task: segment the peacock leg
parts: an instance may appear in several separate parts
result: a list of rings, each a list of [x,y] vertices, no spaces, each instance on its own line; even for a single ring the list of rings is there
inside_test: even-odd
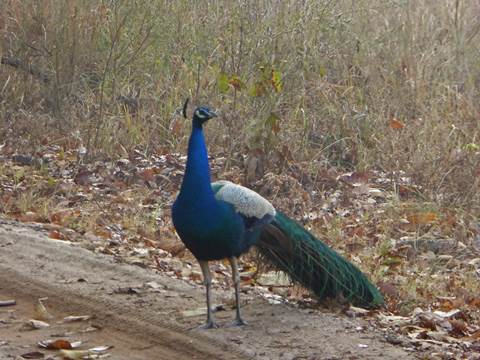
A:
[[[203,274],[204,284],[206,288],[207,311],[207,323],[201,328],[207,329],[214,328],[218,328],[218,325],[214,322],[211,305],[211,275],[208,263],[208,261],[202,261],[198,260]]]
[[[247,325],[247,323],[241,318],[240,309],[240,277],[239,273],[238,268],[237,258],[233,257],[228,259],[231,265],[232,271],[232,276],[234,283],[235,288],[236,310],[236,318],[233,324],[239,326],[243,325]]]

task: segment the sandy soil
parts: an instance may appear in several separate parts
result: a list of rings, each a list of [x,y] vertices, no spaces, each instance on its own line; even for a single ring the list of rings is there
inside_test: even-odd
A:
[[[196,327],[204,322],[204,314],[198,310],[204,306],[204,288],[138,267],[116,263],[114,257],[96,254],[73,245],[50,239],[34,227],[0,220],[0,300],[15,299],[18,305],[0,308],[0,359],[9,359],[33,351],[41,351],[52,356],[56,354],[39,348],[35,343],[47,339],[65,338],[73,341],[82,340],[86,348],[104,345],[114,346],[108,352],[112,359],[171,359],[175,356],[181,359],[405,359],[410,357],[409,353],[384,341],[383,336],[359,319],[349,319],[344,316],[297,308],[282,304],[271,304],[259,297],[245,296],[244,317],[250,325],[243,327],[233,327],[229,325],[234,317],[234,310],[227,306],[226,310],[215,313],[222,328],[204,331]],[[40,297],[49,297],[45,303],[53,318],[49,322],[52,326],[39,330],[25,330],[25,322],[33,317],[33,306]],[[65,324],[60,320],[69,315],[91,315],[91,320]],[[215,288],[215,299],[229,299],[233,294]],[[98,330],[84,332],[92,327]]]

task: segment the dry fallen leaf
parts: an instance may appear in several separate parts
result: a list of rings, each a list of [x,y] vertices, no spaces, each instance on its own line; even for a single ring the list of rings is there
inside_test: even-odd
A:
[[[62,349],[64,350],[60,350],[59,354],[65,359],[72,360],[81,360],[88,356],[91,353],[87,350],[66,350]]]
[[[360,317],[365,316],[371,314],[371,311],[363,308],[352,306],[350,306],[348,310],[346,312],[347,316],[352,317]]]
[[[449,321],[452,327],[450,334],[454,335],[455,336],[464,336],[468,334],[468,329],[467,325],[464,321],[455,319],[450,319]]]
[[[46,356],[43,353],[35,351],[36,352],[31,352],[20,355],[21,358],[26,359],[42,359]]]
[[[111,346],[95,346],[97,347],[90,348],[89,351],[93,353],[103,353],[113,347]]]
[[[85,321],[90,319],[90,316],[88,315],[84,315],[82,316],[68,316],[63,319],[63,322],[70,322]]]
[[[50,230],[49,236],[50,238],[58,240],[65,240],[66,238],[66,236],[59,231],[57,230],[52,230],[51,232]]]
[[[447,312],[437,310],[433,312],[434,314],[443,318],[454,318],[454,317],[462,312],[460,309],[453,309]]]
[[[182,132],[184,120],[175,118],[171,123],[170,126],[170,130],[172,134],[176,137],[178,137],[180,136]]]
[[[34,307],[34,311],[35,319],[37,320],[46,321],[52,319],[52,317],[48,312],[46,308],[43,303],[43,301],[47,300],[47,298],[39,298],[37,302]]]
[[[436,213],[430,212],[426,212],[424,213],[420,213],[412,214],[407,216],[407,220],[412,224],[417,225],[422,225],[429,224],[437,220],[438,216]]]
[[[395,118],[392,118],[389,123],[389,127],[396,130],[403,129],[405,126],[405,124],[399,120]]]
[[[72,344],[68,341],[63,339],[51,340],[53,339],[47,339],[49,340],[44,340],[39,342],[38,344],[40,347],[45,348],[51,350],[58,350],[65,349],[69,350],[73,349],[73,348]]]
[[[160,285],[160,284],[154,281],[150,281],[150,282],[145,283],[145,286],[154,290],[158,290],[166,288],[165,287],[164,285]]]
[[[106,229],[96,229],[94,233],[97,236],[106,239],[111,239],[112,237],[112,232],[110,230]]]
[[[143,170],[138,173],[139,177],[146,181],[154,181],[156,173],[158,173],[158,169],[156,168],[151,167]]]
[[[94,332],[100,330],[100,327],[95,327],[91,326],[79,331],[81,333],[85,333]],[[74,347],[76,347],[75,345]],[[72,345],[73,347],[73,344]]]
[[[35,329],[41,329],[46,328],[50,326],[51,325],[43,321],[32,319],[30,320],[28,320],[26,324],[32,328]]]
[[[202,316],[206,314],[207,313],[207,309],[204,307],[195,309],[190,310],[186,310],[181,313],[182,315],[182,317],[187,318],[191,317]]]

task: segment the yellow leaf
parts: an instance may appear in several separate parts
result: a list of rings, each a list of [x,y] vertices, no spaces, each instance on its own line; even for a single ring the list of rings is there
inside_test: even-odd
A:
[[[46,308],[43,303],[43,301],[47,298],[40,298],[42,299],[38,299],[38,300],[34,307],[34,315],[36,320],[47,321],[52,319],[52,315],[49,314]]]
[[[281,91],[283,86],[281,81],[281,77],[280,72],[276,71],[277,70],[272,69],[271,74],[271,81],[272,87],[273,87],[275,92],[277,92],[277,93]]]
[[[407,216],[407,220],[412,224],[417,225],[422,225],[429,224],[434,222],[438,219],[438,215],[435,213],[431,212],[428,212],[424,213],[420,213],[412,214]]]

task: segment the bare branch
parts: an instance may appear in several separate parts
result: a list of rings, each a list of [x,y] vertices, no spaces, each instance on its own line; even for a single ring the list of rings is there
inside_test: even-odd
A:
[[[18,58],[4,55],[1,59],[1,64],[8,65],[13,67],[27,72],[33,76],[33,77],[38,79],[45,83],[49,83],[50,79],[48,75],[39,70],[35,65],[26,63],[22,60]]]

